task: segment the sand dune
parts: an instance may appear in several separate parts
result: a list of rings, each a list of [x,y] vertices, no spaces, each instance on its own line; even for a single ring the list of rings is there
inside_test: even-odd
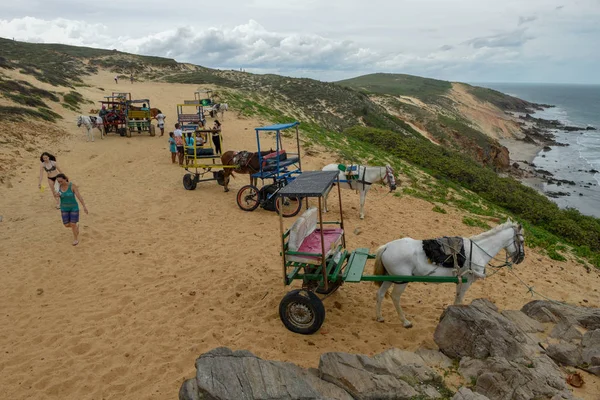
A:
[[[249,350],[262,357],[295,362],[303,366],[316,366],[321,352],[343,351],[373,354],[392,347],[414,350],[421,346],[435,348],[432,334],[443,308],[453,301],[453,285],[410,284],[402,300],[415,328],[403,330],[389,299],[384,304],[385,324],[374,322],[375,286],[367,283],[346,285],[326,301],[327,320],[319,333],[309,337],[292,334],[279,321],[277,304],[289,288],[283,287],[280,269],[278,215],[261,209],[246,214],[235,204],[235,193],[249,178],[240,174],[231,184],[232,192],[226,193],[214,182],[200,183],[195,191],[185,191],[182,185],[183,169],[171,164],[166,137],[135,136],[127,139],[114,135],[86,144],[83,132],[75,126],[74,114],[62,112],[66,119],[59,124],[71,135],[57,144],[48,144],[47,150],[55,153],[85,198],[90,214],[81,216],[81,244],[71,247],[71,232],[63,227],[49,194],[37,190],[38,154],[22,152],[14,157],[25,165],[12,181],[12,188],[0,186],[0,257],[0,303],[3,309],[0,318],[0,384],[5,399],[175,399],[181,382],[195,373],[194,360],[199,354],[219,345]],[[424,238],[445,235],[471,235],[481,231],[461,224],[463,214],[450,208],[445,216],[431,211],[432,204],[415,198],[390,196],[385,188],[377,188],[368,195],[364,222],[358,218],[358,196],[352,192],[343,192],[348,247],[375,247],[402,236]],[[514,272],[538,291],[555,299],[600,308],[599,276],[574,262],[555,262],[529,248],[526,259]],[[154,83],[115,84],[110,73],[102,73],[88,80],[95,87],[80,88],[85,97],[98,100],[109,91],[131,90],[136,98],[148,98],[167,115],[168,133],[175,119],[175,104],[191,97],[198,86]],[[503,270],[486,281],[475,283],[466,296],[466,301],[486,296],[502,309],[517,309],[533,298],[514,276]],[[223,124],[224,149],[255,149],[254,128],[268,121],[239,118],[233,109],[226,114]],[[316,169],[335,160],[333,152],[322,150],[319,155],[303,158],[304,170]],[[586,374],[587,385],[578,394],[590,399],[600,391],[597,382]],[[360,226],[362,234],[352,234]]]

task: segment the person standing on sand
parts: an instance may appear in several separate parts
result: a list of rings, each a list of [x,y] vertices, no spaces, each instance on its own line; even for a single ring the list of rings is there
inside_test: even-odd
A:
[[[215,150],[215,154],[222,154],[221,145],[222,141],[221,128],[221,123],[217,120],[215,120],[214,123],[212,135],[212,140]]]
[[[176,143],[174,138],[174,134],[173,132],[169,132],[169,136],[170,136],[168,141],[170,146],[170,150],[172,162],[174,165],[175,163],[177,151]]]
[[[130,76],[130,79],[132,85],[134,83],[134,79],[133,72]]]
[[[88,211],[84,201],[76,185],[68,180],[68,179],[63,173],[56,175],[56,179],[59,184],[58,194],[60,197],[60,207],[63,224],[67,228],[71,228],[74,236],[73,247],[79,244],[78,238],[79,232],[78,221],[79,223],[79,208],[77,200],[81,202],[85,213],[88,214]]]
[[[176,143],[177,153],[178,153],[179,165],[183,165],[184,151],[184,144],[183,133],[181,129],[180,128],[180,124],[176,122],[175,126],[175,130],[173,133],[174,138]]]
[[[118,75],[115,75],[114,79],[116,84],[118,84]]]
[[[40,157],[40,175],[39,179],[38,188],[42,189],[42,183],[44,171],[46,171],[48,182],[48,187],[51,191],[56,201],[56,208],[60,209],[59,198],[57,195],[58,186],[58,182],[56,182],[56,177],[61,173],[65,173],[60,168],[56,160],[56,157],[47,152],[43,152]]]
[[[158,110],[158,114],[155,117],[157,121],[157,124],[161,132],[160,136],[162,137],[164,134],[164,122],[166,118],[166,117],[162,112],[161,110]]]

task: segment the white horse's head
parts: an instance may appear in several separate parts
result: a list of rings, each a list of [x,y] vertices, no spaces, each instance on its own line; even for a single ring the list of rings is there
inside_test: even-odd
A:
[[[507,220],[507,224],[513,229],[514,234],[512,239],[508,245],[505,248],[508,254],[508,256],[514,264],[520,264],[524,260],[525,256],[524,235],[524,231],[522,225],[518,223],[511,221],[510,218]]]
[[[388,163],[385,167],[385,175],[383,179],[383,182],[387,184],[390,188],[390,192],[394,191],[397,187],[393,169]]]
[[[83,116],[81,115],[79,115],[77,119],[77,126],[80,127],[83,123]]]

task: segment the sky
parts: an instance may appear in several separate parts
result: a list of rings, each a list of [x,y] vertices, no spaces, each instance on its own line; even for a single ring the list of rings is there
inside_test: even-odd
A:
[[[108,2],[81,0],[19,0],[3,5],[0,17],[0,37],[31,42],[68,44],[118,50],[139,54],[161,56],[213,68],[232,69],[333,81],[375,72],[404,73],[446,80],[469,82],[526,82],[600,84],[600,0],[258,0],[228,0],[156,2],[135,0]]]

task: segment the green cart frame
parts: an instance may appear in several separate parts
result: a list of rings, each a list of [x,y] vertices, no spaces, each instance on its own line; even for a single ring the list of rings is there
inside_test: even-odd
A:
[[[280,318],[286,328],[293,332],[303,334],[312,334],[319,330],[325,319],[325,309],[321,298],[317,294],[327,297],[334,292],[345,282],[354,283],[365,281],[373,281],[458,283],[458,277],[363,275],[367,260],[375,258],[375,254],[371,254],[368,248],[359,248],[353,251],[348,251],[344,228],[343,213],[338,171],[308,171],[301,174],[292,182],[279,191],[277,201],[284,197],[304,198],[308,208],[309,198],[317,199],[318,207],[310,207],[299,217],[289,229],[284,230],[283,217],[280,213],[281,252],[284,285],[290,285],[296,280],[302,281],[302,288],[293,290],[287,293],[280,302],[279,311]],[[324,199],[330,192],[337,183],[339,203],[339,220],[324,221],[322,211]]]

